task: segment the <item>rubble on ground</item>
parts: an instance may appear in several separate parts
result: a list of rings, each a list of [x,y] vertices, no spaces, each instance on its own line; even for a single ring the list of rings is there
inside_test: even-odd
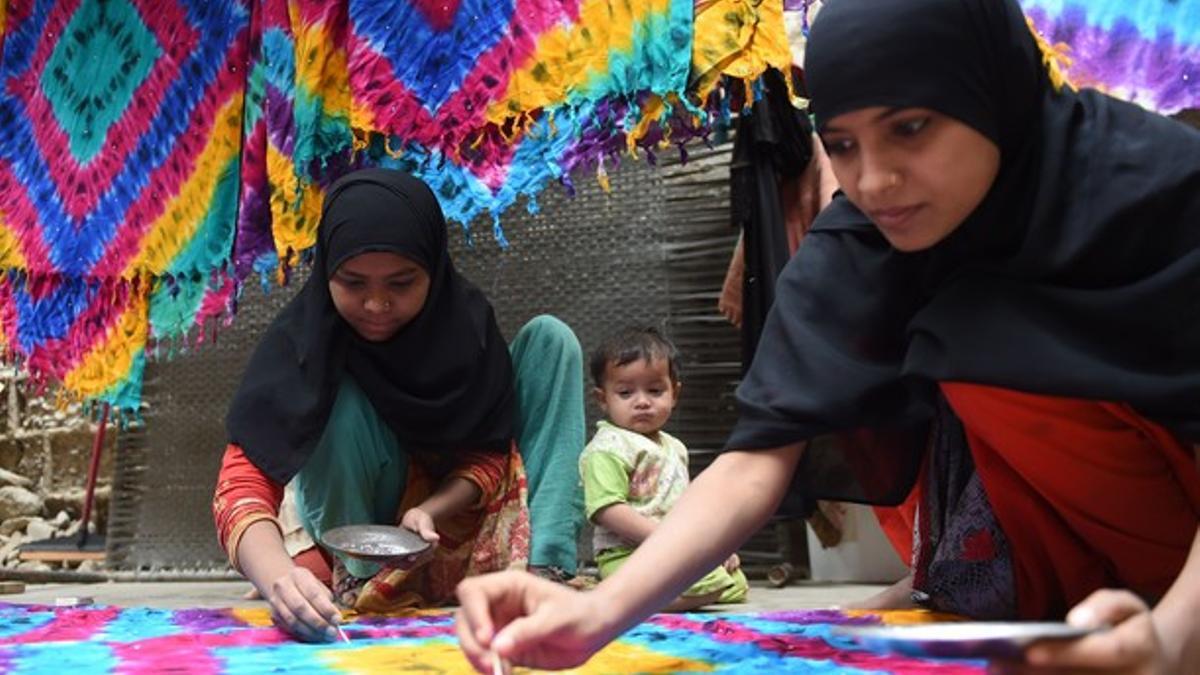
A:
[[[54,563],[19,559],[20,546],[25,543],[55,538],[79,537],[85,492],[81,490],[61,490],[39,495],[35,482],[6,469],[0,476],[0,568],[13,568],[21,570],[48,571],[59,569],[76,569],[80,571],[96,571],[99,566],[93,561]],[[111,489],[107,485],[96,489],[89,532],[97,533],[97,523],[103,526]]]

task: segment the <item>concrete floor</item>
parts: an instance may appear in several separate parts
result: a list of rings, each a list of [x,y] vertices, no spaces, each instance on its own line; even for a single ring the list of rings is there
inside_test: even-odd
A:
[[[24,593],[0,595],[0,602],[24,604],[55,604],[59,598],[88,597],[95,603],[125,607],[182,608],[205,608],[266,606],[264,602],[241,599],[243,594],[251,588],[247,582],[222,581],[218,582],[117,582],[86,584],[28,584]],[[760,582],[753,582],[748,603],[721,606],[721,611],[738,612],[751,612],[796,609],[827,608],[868,597],[883,587],[874,585],[799,582],[781,589],[772,588]]]

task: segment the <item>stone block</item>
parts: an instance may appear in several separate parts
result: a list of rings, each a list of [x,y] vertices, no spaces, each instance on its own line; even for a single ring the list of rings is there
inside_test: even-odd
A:
[[[51,538],[56,534],[56,530],[54,526],[44,520],[39,518],[31,521],[26,528],[26,537],[31,541],[37,541]]]
[[[0,536],[8,537],[16,532],[24,532],[28,525],[35,517],[30,516],[20,516],[12,518],[6,519],[0,522]]]
[[[19,487],[23,487],[28,489],[33,487],[34,481],[24,476],[0,467],[0,486],[9,485],[14,485]]]
[[[0,521],[20,516],[40,516],[44,505],[44,498],[29,490],[15,486],[0,487]]]

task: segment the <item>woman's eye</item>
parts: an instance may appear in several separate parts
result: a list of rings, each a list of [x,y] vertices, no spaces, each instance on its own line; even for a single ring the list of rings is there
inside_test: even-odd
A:
[[[848,139],[834,139],[832,140],[825,140],[824,144],[827,154],[832,155],[839,155],[844,154],[852,150],[854,145],[852,141]]]
[[[903,136],[913,136],[917,134],[925,128],[929,121],[929,117],[923,117],[904,121],[896,125],[896,133]]]
[[[389,287],[396,290],[404,290],[411,286],[413,282],[412,280],[400,280],[396,281],[389,282]]]

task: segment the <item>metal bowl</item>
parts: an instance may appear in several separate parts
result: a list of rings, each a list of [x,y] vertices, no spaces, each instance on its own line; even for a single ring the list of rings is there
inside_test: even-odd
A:
[[[431,544],[412,531],[402,527],[382,525],[347,525],[330,530],[322,535],[322,543],[334,551],[356,559],[384,564],[413,558],[429,549]]]
[[[834,636],[848,639],[871,651],[897,653],[910,656],[929,658],[1018,658],[1031,643],[1043,640],[1067,640],[1080,638],[1098,629],[1081,628],[1058,622],[957,622],[896,626],[837,626],[831,632]]]

